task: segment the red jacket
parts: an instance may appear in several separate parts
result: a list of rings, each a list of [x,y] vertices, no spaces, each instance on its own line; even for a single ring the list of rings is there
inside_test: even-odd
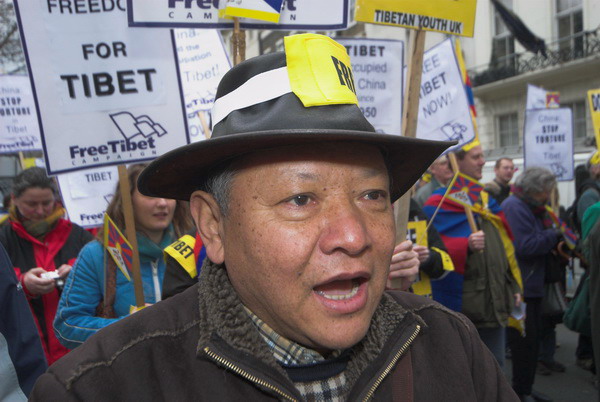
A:
[[[19,222],[11,222],[0,230],[0,241],[7,251],[11,260],[18,279],[22,283],[23,274],[34,267],[41,267],[48,271],[54,271],[63,264],[72,265],[82,247],[92,239],[91,235],[80,227],[64,219],[59,219],[54,228],[44,237],[43,242],[31,236]],[[49,293],[38,297],[31,295],[27,288],[23,285],[26,294],[32,311],[49,365],[67,353],[68,349],[64,348],[55,337],[52,325],[60,297],[60,291],[56,289]]]

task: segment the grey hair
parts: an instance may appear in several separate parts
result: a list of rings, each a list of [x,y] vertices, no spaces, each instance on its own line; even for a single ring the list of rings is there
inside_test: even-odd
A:
[[[515,180],[515,185],[521,188],[525,195],[532,195],[551,190],[556,184],[556,178],[550,170],[542,167],[529,167]]]
[[[51,189],[53,193],[56,197],[58,194],[58,189],[54,180],[48,177],[44,169],[39,167],[31,167],[18,174],[14,179],[12,187],[12,193],[14,197],[19,197],[27,190],[31,188]]]
[[[222,215],[227,217],[229,210],[229,202],[232,184],[235,177],[238,172],[233,163],[228,163],[213,170],[201,185],[199,189],[212,195],[215,199]]]

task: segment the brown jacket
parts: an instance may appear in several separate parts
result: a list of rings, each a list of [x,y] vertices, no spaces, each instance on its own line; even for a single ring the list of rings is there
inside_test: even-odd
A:
[[[225,401],[302,400],[298,391],[274,358],[243,309],[223,267],[206,261],[203,267],[200,282],[184,292],[103,329],[54,365],[36,383],[30,400],[96,400],[183,401],[194,400]],[[517,399],[491,354],[481,342],[473,326],[464,316],[450,311],[428,299],[406,293],[395,292],[384,296],[373,318],[371,326],[363,341],[354,347],[346,371],[350,389],[347,400],[392,400],[392,380],[400,375],[393,370],[409,349],[412,366],[414,401],[509,401]],[[404,395],[395,395],[396,400],[405,400]]]

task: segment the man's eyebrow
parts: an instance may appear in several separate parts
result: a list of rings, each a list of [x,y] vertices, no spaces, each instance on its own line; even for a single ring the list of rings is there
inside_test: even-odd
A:
[[[318,175],[312,173],[304,172],[298,172],[295,174],[299,177],[298,178],[309,181],[314,181],[318,180]]]
[[[374,177],[383,175],[383,173],[380,169],[372,168],[364,168],[361,175],[363,178],[368,179]],[[318,175],[313,173],[305,172],[297,172],[296,174],[298,178],[309,181],[314,181],[318,180]]]

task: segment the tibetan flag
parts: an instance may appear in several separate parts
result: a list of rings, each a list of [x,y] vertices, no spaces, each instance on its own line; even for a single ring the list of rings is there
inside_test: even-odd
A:
[[[555,228],[558,228],[562,234],[564,240],[568,247],[572,250],[576,247],[578,240],[577,236],[561,219],[557,217],[552,208],[546,205],[546,209],[551,220]]]
[[[461,173],[458,173],[450,184],[450,188],[447,194],[447,198],[465,207],[472,208],[479,198],[480,194],[483,189],[483,185],[476,180],[468,176]]]
[[[456,56],[467,96],[467,98],[472,117],[474,118],[477,116],[476,111],[473,92],[471,81],[468,75],[464,59],[462,55],[462,51],[460,41],[459,39],[456,39],[455,44],[455,50]]]
[[[104,245],[114,260],[117,266],[126,278],[131,281],[129,273],[131,270],[133,258],[133,252],[130,244],[107,214],[105,214],[104,223]]]
[[[278,23],[283,2],[283,0],[229,0],[226,5],[225,14],[228,17],[233,17],[248,18],[266,21],[274,23]]]

